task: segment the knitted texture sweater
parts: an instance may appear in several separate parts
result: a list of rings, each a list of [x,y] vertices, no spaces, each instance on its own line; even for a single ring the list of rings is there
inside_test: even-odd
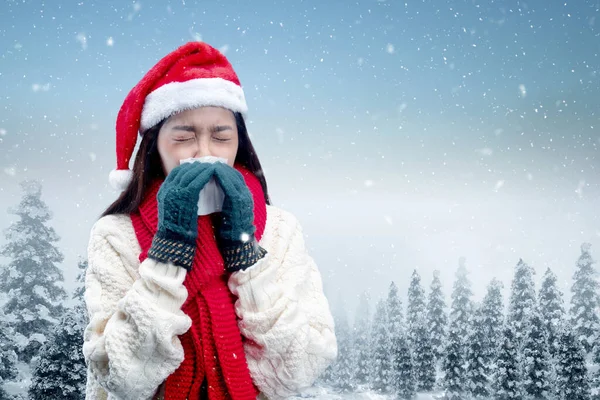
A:
[[[88,250],[85,299],[90,320],[84,334],[83,352],[88,366],[86,399],[149,399],[158,398],[162,383],[183,362],[184,354],[179,337],[191,327],[191,319],[181,309],[187,297],[187,291],[183,284],[187,272],[183,268],[149,259],[139,262],[140,248],[129,215],[112,215],[101,218],[92,229]],[[259,245],[269,252],[254,265],[245,270],[232,273],[228,279],[228,288],[237,298],[235,306],[239,329],[245,339],[243,346],[252,380],[261,393],[258,398],[281,399],[297,394],[309,386],[337,356],[337,346],[329,304],[323,293],[321,276],[312,258],[307,254],[301,226],[292,214],[273,206],[267,206],[267,222]]]

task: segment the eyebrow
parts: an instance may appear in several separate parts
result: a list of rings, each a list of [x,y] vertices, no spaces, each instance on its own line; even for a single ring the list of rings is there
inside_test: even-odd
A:
[[[228,125],[212,125],[209,127],[209,131],[214,132],[219,132],[227,130],[232,130],[232,127]],[[188,132],[195,132],[195,130],[194,126],[188,125],[176,125],[171,128],[171,130],[182,130]]]

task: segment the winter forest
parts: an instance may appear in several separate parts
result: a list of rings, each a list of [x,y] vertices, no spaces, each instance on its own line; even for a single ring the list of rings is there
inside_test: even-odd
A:
[[[600,374],[597,367],[600,363],[599,306],[599,288],[589,243],[582,243],[580,257],[575,260],[571,304],[565,305],[554,274],[549,268],[545,271],[540,289],[535,287],[533,268],[521,259],[515,264],[509,299],[502,299],[502,283],[493,278],[481,303],[474,300],[464,258],[459,259],[449,305],[437,270],[428,286],[416,270],[411,274],[408,292],[405,297],[391,281],[388,293],[379,299],[374,312],[370,309],[370,293],[363,293],[351,327],[344,309],[335,314],[339,351],[337,361],[318,379],[315,397],[367,392],[393,399],[410,400],[424,395],[451,400],[468,399],[523,399],[590,400],[599,398]],[[78,286],[70,298],[62,287],[63,275],[59,266],[63,257],[56,244],[59,239],[50,222],[52,214],[41,198],[42,188],[37,181],[23,181],[23,200],[9,211],[19,218],[5,231],[6,242],[0,253],[10,261],[0,269],[0,290],[8,296],[0,312],[0,376],[3,384],[0,399],[22,398],[39,399],[83,399],[85,391],[86,370],[81,349],[87,313],[83,301],[83,279],[87,262],[83,258],[79,263]]]
[[[107,180],[116,163],[116,118],[127,93],[164,56],[188,41],[203,41],[220,50],[234,66],[248,105],[247,126],[273,205],[293,214],[301,224],[308,253],[316,261],[333,315],[339,348],[337,360],[301,398],[342,400],[600,400],[600,147],[600,1],[363,0],[341,1],[303,0],[204,1],[194,0],[88,0],[66,1],[0,0],[0,400],[85,399],[86,370],[82,352],[83,331],[88,322],[83,299],[90,228],[118,195]]]

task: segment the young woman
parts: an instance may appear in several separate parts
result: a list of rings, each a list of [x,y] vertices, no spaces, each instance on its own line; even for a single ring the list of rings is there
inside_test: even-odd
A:
[[[88,369],[86,399],[284,399],[310,386],[338,354],[333,321],[317,267],[305,248],[302,229],[295,216],[270,204],[265,177],[247,133],[244,118],[247,108],[240,82],[225,56],[207,44],[195,42],[182,46],[159,61],[128,94],[117,117],[117,169],[111,173],[111,182],[124,190],[93,227],[89,243],[85,298],[90,321],[85,331],[83,349]],[[198,216],[199,193],[213,178],[225,194],[221,211]],[[180,163],[187,158],[219,157],[228,161]],[[131,172],[128,168],[139,131],[142,139]]]

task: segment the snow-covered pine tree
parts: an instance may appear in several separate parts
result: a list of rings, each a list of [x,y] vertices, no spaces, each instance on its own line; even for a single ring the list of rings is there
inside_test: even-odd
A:
[[[3,393],[2,387],[5,382],[16,378],[17,374],[16,366],[17,360],[17,356],[14,350],[14,345],[12,337],[14,332],[0,309],[0,399],[8,398],[6,393]]]
[[[388,330],[390,337],[390,341],[391,369],[389,377],[389,383],[392,390],[397,395],[398,399],[410,399],[414,396],[415,390],[415,384],[413,374],[413,368],[412,357],[406,337],[406,333],[403,328],[402,304],[398,293],[398,289],[394,282],[391,282],[389,290],[386,305],[388,316]]]
[[[445,393],[445,399],[450,400],[463,400],[465,395],[465,382],[463,340],[460,336],[460,330],[455,328],[455,324],[451,323],[447,335],[447,342],[442,361],[442,370],[444,375],[443,386]]]
[[[536,298],[535,287],[533,277],[535,273],[532,267],[531,267],[520,258],[515,268],[515,272],[511,286],[511,293],[509,303],[508,317],[507,320],[513,326],[517,345],[520,347],[523,343],[524,337],[529,330],[529,318],[534,312],[536,305]]]
[[[593,265],[595,262],[592,258],[590,253],[591,243],[583,243],[581,246],[581,254],[577,262],[576,271],[573,277],[574,282],[572,288],[571,306],[570,315],[577,339],[582,342],[586,353],[590,352],[593,346],[599,327],[598,307],[599,305],[598,281],[596,279],[596,272]]]
[[[556,356],[558,348],[558,332],[559,326],[564,322],[565,313],[562,293],[557,286],[557,279],[555,274],[548,268],[545,273],[542,282],[540,290],[538,294],[540,313],[545,333],[548,340],[550,355]]]
[[[389,289],[387,298],[386,302],[386,306],[388,318],[388,332],[390,336],[390,341],[392,341],[396,338],[404,335],[403,325],[402,304],[400,298],[398,294],[398,289],[394,282],[392,282]]]
[[[415,378],[417,390],[431,390],[435,382],[435,368],[434,355],[427,325],[427,313],[425,299],[425,293],[421,283],[421,278],[418,272],[414,269],[408,291],[407,306],[407,318],[409,345],[412,351],[414,369],[413,374]]]
[[[466,352],[466,338],[469,332],[470,324],[470,315],[472,311],[472,295],[471,286],[468,276],[468,272],[466,268],[466,259],[461,256],[451,296],[452,302],[449,317],[449,325],[445,350],[442,362],[442,371],[444,375],[443,386],[446,392],[447,399],[452,400],[457,400],[462,399],[466,390],[465,364]]]
[[[413,372],[413,365],[411,353],[405,334],[401,334],[392,339],[393,340],[392,347],[393,351],[392,356],[392,364],[393,373],[391,379],[391,387],[396,396],[396,400],[412,400],[415,395],[415,391],[416,387]]]
[[[390,352],[391,344],[388,329],[387,313],[385,300],[380,300],[377,305],[373,321],[372,334],[373,351],[372,358],[371,381],[371,386],[373,390],[379,393],[389,393],[389,379],[391,371],[391,357]]]
[[[490,370],[490,366],[487,361],[486,347],[486,330],[483,324],[483,313],[480,306],[474,306],[474,313],[470,330],[467,340],[466,365],[466,371],[465,375],[467,392],[475,399],[487,398],[490,394],[488,378]]]
[[[521,359],[522,393],[524,400],[531,400],[546,399],[552,395],[552,387],[550,377],[550,356],[547,344],[547,339],[544,334],[543,324],[536,306],[534,307],[528,325],[528,330],[523,340]]]
[[[582,343],[577,341],[571,329],[563,323],[562,328],[557,331],[559,347],[558,348],[556,369],[557,371],[557,387],[558,400],[591,400],[590,384],[583,347]]]
[[[598,335],[593,349],[592,361],[596,370],[595,371],[590,378],[590,382],[592,389],[592,396],[593,400],[600,400],[600,335]]]
[[[433,274],[433,279],[430,287],[430,291],[428,297],[427,310],[428,328],[429,326],[431,344],[436,362],[437,361],[441,360],[444,348],[445,334],[447,328],[448,320],[446,313],[446,304],[442,289],[442,285],[440,279],[440,273],[436,270]]]
[[[499,348],[497,352],[497,357],[495,363],[496,367],[493,374],[493,400],[521,400],[520,388],[519,357],[515,334],[512,326],[506,325],[503,330],[503,333]]]
[[[33,360],[32,382],[28,392],[30,398],[38,400],[65,399],[79,400],[85,395],[86,376],[87,372],[84,357],[82,352],[83,334],[87,321],[87,314],[83,300],[85,271],[87,267],[87,261],[79,261],[78,287],[73,296],[74,304],[61,319],[55,331],[49,334],[48,339],[42,346],[39,353]]]
[[[414,270],[412,274],[411,280],[408,291],[407,302],[407,310],[406,319],[408,330],[409,345],[413,350],[413,356],[414,354],[414,340],[416,333],[418,322],[426,312],[425,297],[425,293],[421,283],[421,278],[417,270]]]
[[[352,339],[345,309],[342,307],[337,310],[335,317],[335,330],[338,347],[338,356],[331,368],[331,374],[330,379],[327,383],[345,392],[353,391],[355,389],[354,380],[354,371],[356,366],[353,362],[353,356]],[[343,304],[342,302],[337,304]]]
[[[359,300],[356,316],[354,319],[353,332],[353,339],[354,347],[353,355],[355,368],[354,371],[354,382],[358,385],[365,385],[369,383],[370,373],[370,369],[371,351],[370,347],[371,341],[371,322],[369,302],[369,298],[367,293],[364,291]]]
[[[434,388],[436,377],[436,371],[435,358],[431,343],[430,332],[426,317],[423,313],[420,319],[416,321],[415,335],[413,339],[413,374],[416,384],[417,391],[429,391]]]
[[[459,266],[456,273],[456,278],[453,286],[453,290],[451,296],[452,301],[450,310],[449,321],[451,328],[455,331],[458,336],[462,358],[464,359],[466,352],[466,338],[469,331],[470,321],[470,317],[472,310],[472,295],[471,284],[468,278],[468,272],[466,268],[466,259],[462,256],[459,260]]]
[[[6,243],[0,250],[0,255],[9,258],[9,264],[0,271],[0,290],[8,294],[8,300],[4,307],[4,312],[14,330],[15,350],[20,360],[28,363],[45,341],[45,337],[62,314],[62,302],[67,296],[62,286],[63,276],[61,269],[56,265],[63,261],[63,256],[55,244],[60,239],[53,229],[46,224],[51,218],[51,212],[41,198],[42,187],[37,181],[25,181],[21,183],[24,194],[18,206],[8,211],[20,218],[6,230]]]
[[[493,369],[493,365],[496,358],[496,353],[498,346],[502,339],[504,323],[504,308],[502,292],[504,286],[501,282],[494,278],[487,287],[487,291],[482,303],[482,320],[481,324],[484,331],[483,353],[484,363],[488,368]]]

